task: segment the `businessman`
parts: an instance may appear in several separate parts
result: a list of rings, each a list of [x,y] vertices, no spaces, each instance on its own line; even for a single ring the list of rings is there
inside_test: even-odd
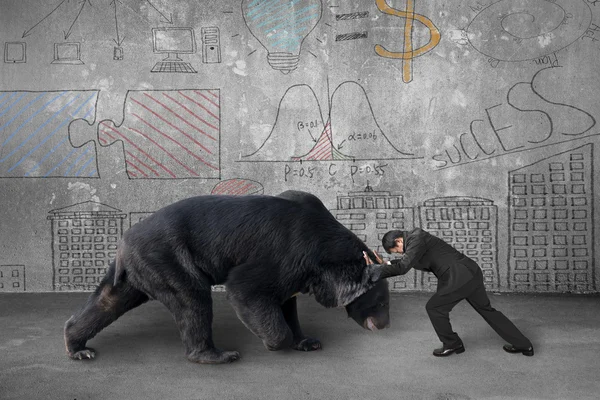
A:
[[[381,279],[405,274],[412,268],[433,273],[438,280],[437,291],[426,304],[426,309],[436,333],[444,346],[433,351],[434,356],[442,357],[465,352],[464,344],[457,333],[453,331],[449,318],[449,313],[456,304],[465,299],[508,344],[504,345],[504,350],[510,353],[521,353],[527,356],[533,356],[534,352],[532,344],[506,316],[492,307],[486,293],[481,270],[475,261],[466,256],[441,239],[432,235],[419,227],[410,231],[393,230],[386,233],[382,239],[382,245],[387,253],[403,254],[400,258],[388,261],[382,272]],[[379,264],[384,262],[377,255]],[[366,256],[367,263],[373,263]]]

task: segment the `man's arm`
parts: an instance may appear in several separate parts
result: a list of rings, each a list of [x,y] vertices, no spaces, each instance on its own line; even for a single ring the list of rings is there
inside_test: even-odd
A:
[[[419,261],[427,251],[426,240],[428,233],[417,227],[413,232],[413,234],[408,236],[405,240],[407,240],[406,245],[406,249],[402,257],[391,261],[382,270],[381,279],[393,276],[404,275],[412,268],[419,263]]]

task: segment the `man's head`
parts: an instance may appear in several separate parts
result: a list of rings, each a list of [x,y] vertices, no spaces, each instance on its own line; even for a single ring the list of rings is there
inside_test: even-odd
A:
[[[383,236],[382,241],[382,245],[385,250],[388,254],[395,253],[402,254],[404,251],[404,232],[399,230],[393,230],[388,232]]]

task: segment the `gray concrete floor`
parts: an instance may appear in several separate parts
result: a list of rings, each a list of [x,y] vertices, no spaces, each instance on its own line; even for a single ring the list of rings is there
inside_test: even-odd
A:
[[[87,293],[54,294],[0,294],[0,399],[78,399],[462,399],[600,399],[600,296],[490,295],[493,306],[507,315],[535,343],[535,357],[507,354],[502,349],[503,342],[466,302],[461,302],[451,314],[452,324],[465,343],[466,353],[441,359],[432,356],[431,351],[440,345],[424,309],[429,293],[393,294],[391,304],[392,328],[375,333],[364,330],[347,318],[343,309],[325,309],[308,296],[299,297],[299,313],[304,332],[323,341],[323,351],[305,353],[294,351],[270,352],[240,323],[222,293],[214,293],[214,341],[219,348],[240,350],[242,359],[230,365],[198,365],[187,361],[172,317],[160,303],[151,302],[129,312],[90,341],[89,345],[98,351],[94,361],[71,361],[65,354],[62,331],[64,321],[85,301]]]

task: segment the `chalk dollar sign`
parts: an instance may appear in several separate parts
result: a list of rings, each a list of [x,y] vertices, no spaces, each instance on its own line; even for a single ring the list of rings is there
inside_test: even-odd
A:
[[[394,52],[390,51],[378,44],[375,47],[375,51],[379,56],[389,58],[403,60],[403,82],[407,83],[412,80],[412,59],[426,53],[438,45],[441,37],[439,30],[430,19],[414,12],[414,0],[407,0],[406,5],[406,11],[401,11],[390,7],[385,0],[376,0],[376,5],[381,12],[398,17],[405,18],[404,33],[404,47],[402,52]],[[413,20],[417,20],[426,26],[430,32],[430,41],[425,45],[416,49],[412,49],[412,42]]]

